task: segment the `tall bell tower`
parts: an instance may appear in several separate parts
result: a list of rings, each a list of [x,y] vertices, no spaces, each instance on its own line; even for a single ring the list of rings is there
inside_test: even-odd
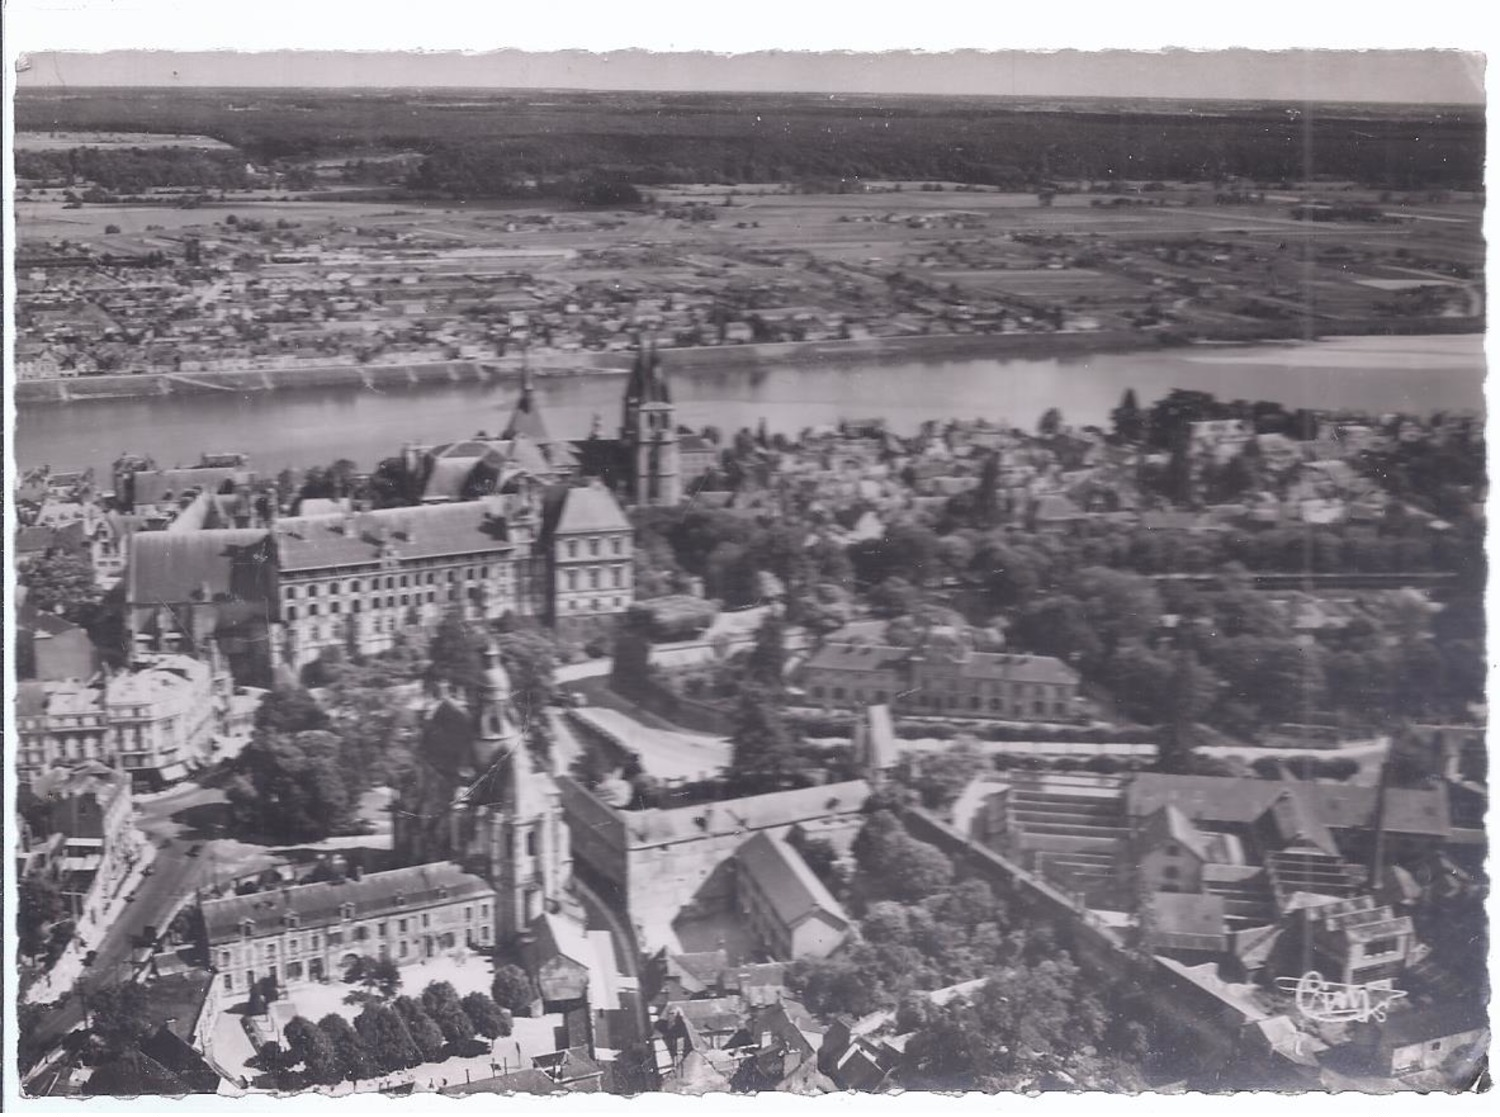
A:
[[[532,920],[561,899],[571,871],[570,847],[556,784],[547,774],[534,770],[523,730],[514,723],[511,685],[493,640],[486,649],[483,680],[478,692],[478,733],[475,751],[489,762],[489,768],[470,790],[472,797],[484,800],[478,831],[482,838],[489,879],[496,892],[496,932],[502,940],[521,934]]]
[[[661,370],[654,338],[647,337],[638,345],[636,359],[626,391],[622,437],[628,451],[631,473],[631,497],[637,505],[674,505],[680,501],[682,493],[675,414],[667,381]]]

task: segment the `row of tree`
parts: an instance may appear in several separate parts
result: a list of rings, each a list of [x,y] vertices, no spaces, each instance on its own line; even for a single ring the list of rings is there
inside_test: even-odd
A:
[[[262,1067],[278,1078],[278,1085],[332,1085],[344,1081],[357,1082],[487,1048],[477,1037],[489,1040],[510,1034],[511,1018],[486,993],[475,991],[461,997],[449,982],[432,982],[418,998],[404,996],[367,1002],[352,1023],[335,1012],[314,1023],[301,1016],[293,1017],[284,1030],[285,1048],[271,1042],[260,1052]]]

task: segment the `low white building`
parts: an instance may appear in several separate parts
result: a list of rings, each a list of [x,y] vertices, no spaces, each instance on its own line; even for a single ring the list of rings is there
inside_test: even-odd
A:
[[[18,686],[16,771],[19,779],[29,780],[49,768],[96,761],[121,770],[143,787],[180,780],[211,755],[213,743],[232,707],[233,685],[226,669],[219,665],[177,654],[139,655],[131,670],[96,679],[22,683]]]

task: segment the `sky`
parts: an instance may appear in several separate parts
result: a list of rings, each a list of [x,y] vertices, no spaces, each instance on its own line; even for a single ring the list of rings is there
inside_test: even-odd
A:
[[[499,50],[487,53],[367,51],[117,51],[94,53],[37,52],[22,57],[17,85],[22,89],[103,86],[473,87],[923,94],[1037,97],[1065,96],[1425,103],[1483,103],[1483,57],[1451,50],[1349,50],[987,51],[873,53],[765,51],[740,54]]]

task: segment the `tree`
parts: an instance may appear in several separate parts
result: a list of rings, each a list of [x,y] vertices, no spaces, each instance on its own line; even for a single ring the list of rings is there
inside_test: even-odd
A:
[[[291,1061],[302,1064],[307,1078],[312,1084],[331,1085],[344,1079],[339,1054],[333,1042],[325,1032],[304,1017],[296,1015],[286,1026],[284,1035]]]
[[[1070,596],[1056,595],[1027,605],[1016,618],[1009,632],[1010,638],[1017,647],[1037,654],[1048,655],[1071,662],[1093,665],[1103,653],[1103,647],[1082,603]]]
[[[746,675],[748,681],[774,692],[783,689],[786,660],[785,626],[779,614],[773,610],[767,614],[757,630],[754,644],[747,658]]]
[[[56,882],[40,874],[33,874],[22,877],[18,884],[17,929],[19,953],[31,957],[40,956],[47,944],[47,932],[50,926],[65,917],[67,910],[64,894]]]
[[[556,696],[555,672],[557,649],[552,639],[544,633],[535,631],[516,631],[497,635],[493,638],[501,663],[511,681],[513,710],[534,751],[545,756],[550,746],[545,710]]]
[[[498,1006],[517,1015],[529,1015],[536,995],[534,985],[525,970],[515,964],[504,964],[497,967],[492,982],[492,998]]]
[[[107,1055],[116,1055],[132,1047],[152,1032],[148,997],[144,987],[133,982],[108,984],[85,993],[83,998],[91,1024],[91,1034]]]
[[[1045,438],[1055,437],[1059,432],[1063,421],[1061,412],[1057,407],[1047,409],[1038,420],[1038,434]]]
[[[355,1030],[363,1041],[380,1072],[387,1073],[412,1067],[424,1061],[403,1019],[388,1005],[373,1002],[366,1004],[354,1022]]]
[[[756,686],[747,685],[742,688],[736,709],[731,737],[732,753],[728,777],[742,794],[756,794],[801,785],[802,765],[775,699],[771,693]]]
[[[290,735],[258,731],[234,763],[232,777],[225,789],[229,813],[236,826],[251,834],[272,836],[280,842],[317,841],[347,826],[351,805],[348,787],[340,762],[340,739],[325,731],[315,730]]]
[[[977,774],[988,766],[986,759],[972,740],[964,739],[956,742],[941,752],[922,754],[918,775],[910,783],[922,795],[923,805],[929,809],[941,811],[947,808]]]
[[[432,982],[423,990],[421,1003],[424,1010],[438,1026],[448,1044],[455,1049],[472,1041],[475,1037],[476,1027],[467,1014],[457,992],[449,982]]]
[[[870,815],[852,846],[861,891],[870,898],[884,898],[905,902],[919,901],[946,888],[953,876],[953,866],[944,854],[934,846],[911,837],[898,817],[891,811],[879,810]]]
[[[1122,640],[1144,637],[1157,625],[1163,610],[1160,595],[1149,577],[1099,566],[1092,566],[1079,570],[1069,584],[1069,592],[1082,603],[1085,615],[1109,652]]]
[[[1008,967],[995,973],[971,998],[960,998],[932,1011],[928,1022],[911,1037],[899,1073],[903,1085],[915,1089],[1006,1091],[1042,1088],[1108,1089],[1141,1088],[1140,1076],[1104,1049],[1111,1016],[1080,971],[1064,956],[1033,965]]]
[[[1127,444],[1136,444],[1142,441],[1145,433],[1144,417],[1140,408],[1134,388],[1127,388],[1118,407],[1111,412],[1114,435],[1117,441]]]
[[[416,999],[403,995],[392,1001],[392,1007],[405,1024],[411,1037],[424,1062],[440,1061],[446,1053],[446,1042],[442,1031]]]
[[[463,996],[461,1003],[477,1034],[489,1039],[507,1036],[512,1032],[511,1012],[501,1008],[491,996],[481,991],[475,991]]]
[[[336,1013],[328,1013],[316,1024],[333,1049],[341,1077],[356,1083],[362,1080],[372,1078],[380,1073],[380,1069],[365,1042],[351,1024],[342,1016]]]
[[[347,984],[362,986],[362,991],[353,992],[346,997],[346,1003],[366,1003],[376,1000],[388,1001],[396,995],[402,984],[402,974],[396,963],[390,959],[361,955],[356,957],[346,966],[342,980]]]
[[[300,687],[278,687],[266,694],[257,707],[255,717],[255,728],[266,732],[291,734],[309,730],[324,730],[329,724],[329,715],[308,691]]]
[[[610,687],[624,694],[639,693],[641,689],[649,685],[652,677],[651,658],[651,642],[643,626],[629,621],[618,630],[615,640]]]
[[[39,560],[18,573],[18,582],[27,588],[27,603],[38,611],[59,614],[72,623],[87,626],[93,622],[104,591],[96,584],[94,568],[88,557],[70,548],[50,547]]]
[[[429,664],[426,677],[429,687],[444,683],[463,695],[469,695],[482,686],[484,671],[484,641],[478,632],[468,624],[457,610],[450,610],[442,618],[434,631],[428,646]]]

